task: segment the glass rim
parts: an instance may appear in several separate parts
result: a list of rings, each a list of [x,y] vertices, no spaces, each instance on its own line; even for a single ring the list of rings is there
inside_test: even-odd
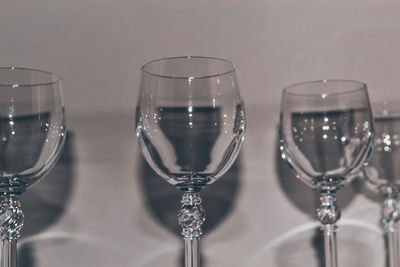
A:
[[[156,59],[148,62],[141,67],[141,71],[145,73],[156,77],[170,79],[191,79],[189,80],[198,79],[203,79],[217,77],[225,75],[236,71],[236,67],[232,61],[221,58],[216,57],[200,56],[177,56],[175,57],[168,57]],[[162,75],[146,70],[145,68],[151,64],[158,62],[170,60],[181,59],[205,59],[219,61],[224,62],[230,64],[232,69],[228,71],[209,75],[195,76],[180,76]]]
[[[363,82],[355,80],[347,79],[325,79],[321,80],[315,80],[302,82],[293,84],[284,88],[282,93],[295,96],[310,97],[321,96],[321,93],[302,93],[290,92],[290,89],[300,86],[308,84],[326,83],[326,84],[330,82],[338,82],[350,84],[358,84],[359,86],[354,89],[352,89],[340,92],[335,92],[328,94],[331,95],[348,94],[367,89],[367,84]]]
[[[34,73],[39,73],[46,74],[50,77],[54,78],[54,81],[48,82],[41,82],[35,83],[21,84],[17,82],[11,83],[5,83],[0,80],[0,87],[14,87],[12,88],[21,87],[32,87],[43,86],[47,86],[59,83],[61,82],[61,78],[53,73],[46,71],[38,69],[29,68],[21,67],[0,67],[0,71],[3,70],[13,70],[30,71]]]

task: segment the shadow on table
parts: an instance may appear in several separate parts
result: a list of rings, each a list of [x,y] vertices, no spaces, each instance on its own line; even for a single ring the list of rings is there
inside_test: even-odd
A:
[[[154,172],[143,157],[141,157],[141,178],[142,190],[148,210],[154,218],[158,222],[177,236],[181,236],[181,228],[178,223],[176,215],[180,207],[180,203],[182,194],[173,185],[169,184]],[[228,171],[214,183],[206,187],[201,191],[202,205],[206,213],[206,219],[202,227],[203,233],[205,235],[210,232],[227,217],[234,208],[235,200],[240,188],[241,160],[240,154],[236,161]],[[184,266],[184,253],[182,253],[181,266]],[[201,258],[202,265],[203,267],[207,265]]]
[[[59,159],[54,167],[47,176],[38,183],[29,188],[21,197],[21,204],[25,217],[24,226],[22,230],[22,238],[26,238],[32,236],[41,232],[56,222],[61,217],[65,210],[70,196],[73,189],[74,169],[74,137],[72,133],[68,131],[64,147]],[[18,264],[20,267],[25,266],[35,267],[34,252],[34,242],[30,242],[26,245],[19,246]]]
[[[310,187],[305,183],[296,177],[286,161],[282,159],[281,154],[280,147],[279,134],[276,143],[275,156],[277,177],[281,188],[289,201],[301,211],[307,214],[313,219],[317,220],[316,211],[319,205],[319,193]],[[346,186],[338,191],[336,195],[338,208],[342,210],[349,204],[357,193],[361,190],[362,186],[358,179],[355,179],[351,184]],[[312,243],[316,253],[315,254],[319,259],[320,263],[319,266],[324,267],[323,233],[320,231],[315,231],[315,236]],[[293,225],[294,228],[297,225]]]

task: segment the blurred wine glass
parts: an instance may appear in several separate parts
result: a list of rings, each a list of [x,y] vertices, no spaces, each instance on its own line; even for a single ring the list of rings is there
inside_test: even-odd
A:
[[[369,188],[376,192],[382,200],[382,218],[383,228],[387,236],[387,241],[388,255],[390,267],[400,267],[399,241],[398,230],[399,232],[400,210],[400,202],[398,201],[400,189],[400,102],[391,101],[383,102],[374,103],[373,108],[375,124],[375,141],[373,154],[367,166],[363,167],[365,179]]]
[[[349,183],[365,161],[371,151],[373,136],[373,120],[366,85],[360,82],[343,80],[323,80],[296,84],[285,88],[282,93],[280,131],[282,158],[286,160],[295,173],[297,177],[320,193],[320,206],[316,211],[321,224],[321,229],[324,233],[325,261],[325,267],[337,267],[336,233],[337,227],[336,222],[340,217],[340,213],[336,203],[335,193],[343,186]]]

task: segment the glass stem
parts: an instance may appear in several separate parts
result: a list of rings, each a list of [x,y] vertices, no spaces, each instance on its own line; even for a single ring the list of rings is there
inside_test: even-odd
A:
[[[337,255],[336,234],[336,230],[334,230],[324,229],[324,241],[325,261],[325,266],[328,267],[336,267],[337,265]]]
[[[179,224],[182,226],[182,234],[184,238],[185,242],[185,267],[200,267],[199,240],[202,234],[201,226],[205,219],[205,213],[203,208],[201,205],[201,199],[199,193],[184,193],[182,197],[181,204],[181,209],[178,211],[177,216]]]
[[[200,267],[199,248],[199,238],[194,238],[192,239],[188,238],[184,238],[185,242],[185,267]]]
[[[17,265],[17,240],[10,240],[6,238],[2,240],[1,263],[1,267],[16,267]]]
[[[389,261],[390,267],[398,267],[400,266],[399,257],[399,253],[398,249],[399,249],[398,237],[398,233],[397,231],[395,232],[387,232],[388,244],[388,251]]]
[[[400,210],[398,206],[397,196],[389,194],[391,195],[386,195],[383,206],[382,213],[382,221],[384,230],[387,236],[388,262],[389,260],[390,267],[400,267],[399,248],[400,250],[398,232],[400,217]]]
[[[321,223],[321,229],[324,233],[325,267],[337,267],[337,254],[336,235],[337,225],[336,223],[340,217],[340,212],[336,204],[336,199],[334,193],[321,193],[320,198],[320,205],[317,211],[318,218]]]
[[[1,267],[17,267],[17,242],[20,235],[20,231],[23,225],[24,216],[21,207],[19,200],[16,196],[10,195],[5,195],[1,198],[0,205],[0,212],[1,234],[2,245],[1,258],[1,262],[0,260]]]

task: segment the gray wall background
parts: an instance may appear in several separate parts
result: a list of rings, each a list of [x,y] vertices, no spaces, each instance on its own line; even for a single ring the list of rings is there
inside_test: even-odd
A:
[[[400,5],[397,1],[334,1],[247,1],[242,0],[192,1],[142,1],[68,0],[5,1],[1,7],[0,31],[1,35],[0,57],[2,65],[16,65],[47,69],[59,74],[64,79],[66,102],[70,114],[84,112],[104,112],[112,110],[132,110],[135,101],[139,76],[138,68],[147,61],[162,57],[182,55],[202,55],[223,57],[232,60],[239,68],[243,94],[249,107],[256,104],[278,103],[281,88],[295,82],[325,78],[345,78],[361,80],[368,83],[373,97],[397,90],[397,80],[399,36],[398,10]],[[264,92],[268,97],[258,97]]]
[[[277,1],[269,0],[185,0],[112,0],[3,0],[0,4],[0,65],[37,68],[50,71],[62,77],[70,136],[67,153],[55,173],[33,188],[25,197],[27,219],[22,261],[33,266],[85,266],[108,266],[113,263],[128,266],[181,266],[182,248],[175,226],[175,213],[178,208],[179,193],[149,171],[140,156],[134,135],[134,113],[140,77],[140,67],[148,61],[162,57],[185,55],[215,56],[229,59],[238,66],[241,89],[247,108],[248,129],[244,146],[237,165],[228,178],[224,177],[205,192],[210,225],[202,244],[202,266],[320,266],[319,239],[313,213],[318,196],[289,175],[276,152],[277,127],[281,89],[293,83],[321,79],[354,79],[368,83],[371,100],[376,101],[398,97],[400,30],[400,2],[367,0],[326,1],[320,0]],[[338,195],[343,208],[342,225],[339,235],[341,263],[348,266],[385,266],[384,245],[379,222],[380,208],[377,198],[359,182],[355,182]]]

